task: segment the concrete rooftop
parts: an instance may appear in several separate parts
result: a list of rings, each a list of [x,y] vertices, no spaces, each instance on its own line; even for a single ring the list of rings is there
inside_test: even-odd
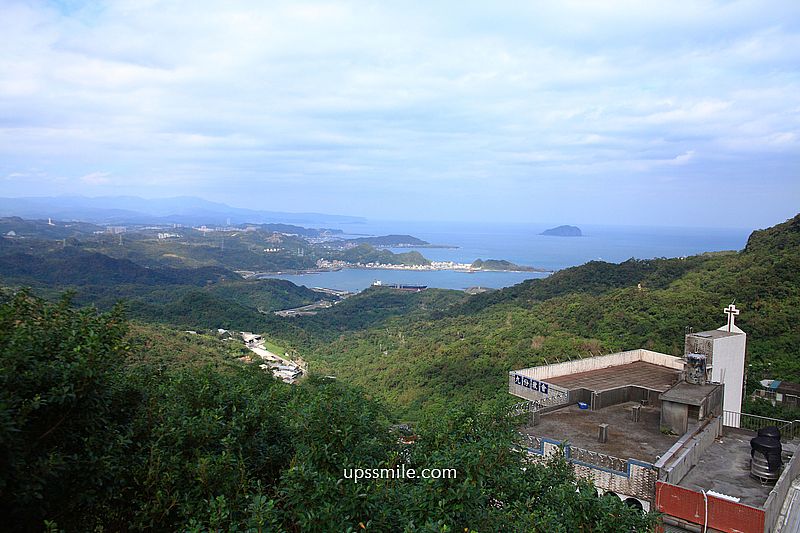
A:
[[[653,463],[677,441],[678,437],[665,435],[660,432],[660,409],[651,407],[641,407],[639,422],[632,422],[631,417],[631,408],[639,402],[626,402],[595,411],[579,409],[575,404],[541,415],[539,424],[535,426],[527,426],[521,429],[521,433],[562,442],[566,441],[575,446],[625,459],[631,458]],[[598,426],[601,422],[608,424],[608,442],[598,443]]]
[[[717,389],[719,389],[723,386],[719,384],[709,384],[703,385],[691,384],[687,382],[681,382],[666,392],[660,395],[660,399],[685,404],[699,406],[710,395]]]
[[[550,378],[544,381],[571,390],[583,388],[597,392],[632,385],[642,387],[660,392],[664,392],[677,382],[680,372],[679,370],[669,368],[641,361],[574,374]]]
[[[734,331],[729,332],[724,330],[708,330],[710,331],[696,332],[688,335],[707,339],[710,338],[716,339],[719,338],[723,338],[733,336],[740,335],[741,333]]]
[[[703,454],[699,461],[678,484],[679,485],[696,491],[709,490],[740,498],[740,503],[756,507],[763,506],[774,484],[764,484],[750,476],[750,439],[756,436],[755,432],[725,427],[723,436],[719,439]],[[785,454],[788,450],[794,450],[795,444],[782,442],[784,454],[784,465],[788,461]]]

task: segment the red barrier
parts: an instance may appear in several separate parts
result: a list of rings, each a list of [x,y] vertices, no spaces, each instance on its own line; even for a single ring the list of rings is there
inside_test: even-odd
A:
[[[708,504],[708,527],[728,533],[764,533],[765,514],[764,510],[712,496],[707,496]],[[700,492],[659,481],[656,484],[656,509],[665,514],[703,526],[706,513],[704,495]]]

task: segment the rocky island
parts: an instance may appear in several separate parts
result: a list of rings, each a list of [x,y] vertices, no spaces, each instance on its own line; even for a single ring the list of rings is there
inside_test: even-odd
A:
[[[579,227],[567,225],[562,225],[557,227],[545,230],[544,232],[540,233],[540,235],[548,236],[569,237],[579,237],[583,235]]]

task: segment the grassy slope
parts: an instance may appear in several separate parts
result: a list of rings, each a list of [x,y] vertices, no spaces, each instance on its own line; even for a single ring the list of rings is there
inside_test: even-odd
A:
[[[166,370],[187,367],[200,367],[211,366],[219,371],[243,364],[239,359],[251,354],[239,339],[223,340],[212,334],[192,334],[170,328],[165,326],[132,321],[125,341],[131,346],[126,364],[132,367],[149,366]]]

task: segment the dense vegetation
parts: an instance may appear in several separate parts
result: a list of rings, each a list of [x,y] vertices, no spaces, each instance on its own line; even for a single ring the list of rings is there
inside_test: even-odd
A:
[[[244,228],[210,230],[183,227],[171,229],[131,228],[135,230],[118,234],[106,232],[102,227],[81,223],[51,225],[44,221],[23,220],[17,217],[0,218],[0,231],[5,238],[0,239],[0,257],[6,256],[12,268],[18,261],[31,260],[60,250],[75,257],[82,253],[93,253],[131,262],[142,267],[153,268],[173,267],[184,268],[217,267],[230,270],[268,272],[315,269],[318,259],[347,261],[353,263],[377,263],[403,265],[420,265],[430,263],[417,251],[396,254],[388,250],[374,248],[371,242],[384,243],[407,237],[414,242],[419,240],[409,236],[396,236],[372,237],[348,241],[318,242],[321,237],[329,238],[341,234],[342,230],[312,229],[283,224],[248,225]],[[357,246],[342,248],[349,242]],[[0,273],[4,273],[5,265],[0,265]]]
[[[408,419],[417,419],[428,406],[454,403],[482,403],[506,398],[507,371],[552,361],[641,347],[682,355],[684,328],[707,329],[718,327],[724,319],[720,309],[735,299],[742,312],[738,322],[748,333],[749,385],[767,377],[800,382],[800,360],[797,356],[800,334],[794,325],[800,320],[800,294],[796,272],[800,271],[799,217],[752,235],[744,251],[708,254],[678,259],[629,260],[618,265],[596,261],[498,291],[469,296],[456,291],[430,290],[415,294],[369,289],[311,317],[277,318],[269,311],[303,305],[321,299],[319,293],[278,280],[248,281],[229,279],[230,272],[213,267],[196,270],[144,267],[132,261],[104,257],[57,243],[28,263],[35,273],[12,265],[0,268],[8,286],[32,285],[49,298],[65,288],[75,288],[77,303],[93,302],[108,310],[119,297],[126,297],[130,315],[141,321],[169,324],[188,329],[224,327],[266,333],[302,355],[322,375],[336,375],[358,385]],[[5,244],[8,249],[18,252],[20,243]],[[0,264],[6,260],[14,254],[1,253]]]
[[[285,337],[285,342],[298,347],[315,370],[344,377],[395,406],[411,420],[433,405],[489,402],[507,397],[507,371],[543,363],[642,347],[682,356],[685,328],[713,329],[724,323],[723,307],[735,300],[742,313],[737,322],[748,334],[749,385],[765,377],[800,382],[800,330],[795,325],[800,322],[800,215],[771,229],[753,232],[744,251],[710,254],[678,259],[630,260],[618,265],[596,261],[498,291],[463,298],[441,299],[400,315],[385,313],[364,324],[364,328],[333,338],[341,319],[341,305],[313,317],[296,319],[288,329],[278,324],[268,324],[270,334]],[[412,301],[417,295],[395,295]],[[355,307],[360,299],[352,299],[347,303]],[[378,311],[365,300],[364,308]]]
[[[479,258],[471,264],[471,268],[484,270],[507,271],[537,271],[541,269],[531,267],[518,265],[506,260],[489,259],[483,260]]]
[[[405,252],[396,254],[388,250],[382,249],[377,249],[369,244],[360,244],[356,246],[342,251],[333,251],[328,253],[329,258],[345,261],[351,263],[359,263],[364,264],[371,263],[390,264],[413,265],[429,265],[430,261],[416,251]]]
[[[722,308],[735,299],[742,313],[737,323],[748,333],[749,384],[766,377],[800,382],[800,284],[800,216],[769,229],[752,233],[745,250],[676,259],[629,260],[620,264],[593,262],[498,291],[470,296],[457,291],[429,290],[415,294],[374,287],[309,317],[280,318],[270,311],[320,300],[317,292],[279,280],[246,281],[214,262],[172,266],[143,251],[156,244],[110,248],[108,254],[83,240],[0,239],[0,273],[5,287],[31,286],[54,304],[15,289],[0,298],[0,510],[13,530],[57,529],[77,530],[300,531],[328,530],[421,531],[473,530],[612,531],[647,528],[651,520],[623,507],[618,500],[602,500],[572,477],[562,461],[546,469],[524,468],[524,454],[515,450],[513,421],[497,414],[507,402],[507,372],[515,368],[638,347],[682,354],[684,328],[711,329],[723,323]],[[240,344],[174,329],[213,330],[220,327],[263,332],[309,360],[312,372],[340,379],[311,379],[297,387],[287,386],[249,364]],[[378,480],[357,484],[342,478],[345,467],[390,468],[402,462],[415,467],[456,467],[458,480]],[[414,420],[415,444],[403,444],[392,422]],[[755,413],[796,418],[795,412],[779,413],[766,402],[748,401],[745,408]],[[57,294],[72,287],[76,304],[96,303],[108,312],[74,308]],[[131,324],[112,303],[124,296]],[[365,245],[351,249],[357,254],[389,253]]]
[[[524,453],[514,446],[514,421],[463,405],[447,411],[430,412],[416,427],[416,439],[405,445],[391,425],[391,418],[384,406],[363,396],[358,389],[336,380],[311,379],[296,388],[277,381],[256,367],[238,364],[229,348],[221,348],[214,366],[215,341],[169,334],[158,328],[135,326],[132,334],[119,307],[99,316],[93,309],[74,310],[66,297],[54,305],[20,292],[0,300],[0,486],[0,511],[5,531],[65,530],[70,531],[437,531],[642,531],[651,527],[654,519],[624,505],[618,498],[597,498],[594,488],[574,479],[564,460],[556,459],[548,468],[526,465]],[[353,481],[345,475],[345,468],[393,468],[402,463],[420,472],[425,468],[455,468],[456,479],[390,479]]]

